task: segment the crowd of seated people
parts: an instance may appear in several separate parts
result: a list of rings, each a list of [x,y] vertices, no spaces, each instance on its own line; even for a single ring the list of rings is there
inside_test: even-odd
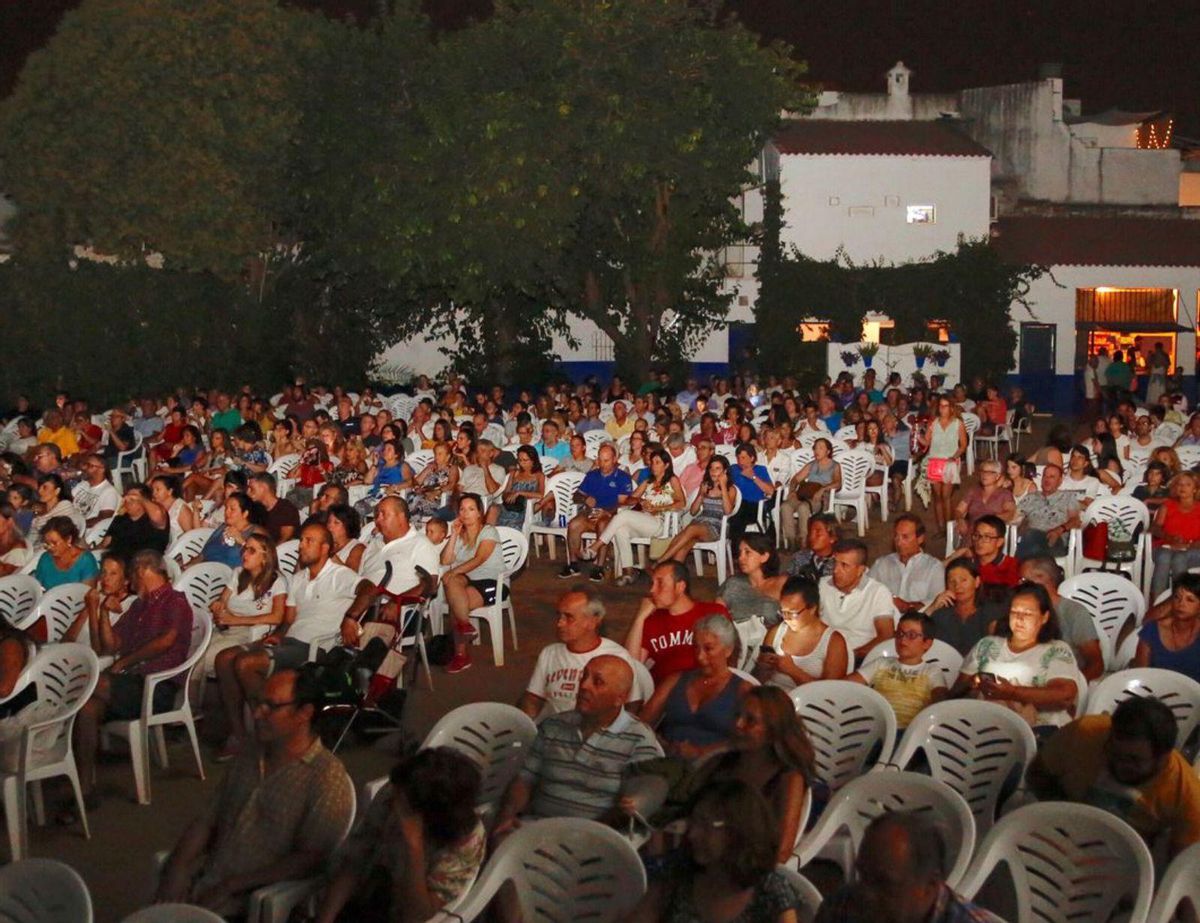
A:
[[[447,673],[469,669],[474,610],[497,599],[504,568],[499,530],[551,522],[555,473],[577,472],[576,514],[560,518],[570,555],[560,577],[587,578],[559,599],[554,631],[517,705],[540,725],[525,767],[502,801],[491,835],[502,836],[527,818],[568,815],[624,826],[635,807],[625,788],[640,773],[663,774],[689,833],[638,911],[646,919],[690,919],[717,898],[756,910],[744,919],[785,919],[794,897],[770,870],[793,853],[803,800],[819,787],[807,734],[786,693],[826,680],[869,685],[892,707],[902,730],[925,708],[949,697],[976,697],[1016,711],[1046,745],[1078,730],[1077,701],[1106,667],[1089,613],[1060,593],[1062,557],[1089,504],[1123,491],[1152,508],[1154,598],[1138,633],[1134,662],[1200,677],[1200,588],[1188,570],[1200,563],[1192,453],[1200,424],[1126,402],[1082,443],[1058,428],[1029,458],[981,459],[976,479],[967,473],[967,412],[994,434],[1017,406],[983,381],[946,390],[940,381],[878,384],[871,369],[860,385],[847,376],[803,394],[791,380],[687,382],[681,391],[658,379],[635,394],[618,381],[506,395],[502,388],[473,393],[453,376],[441,390],[424,380],[401,406],[374,393],[291,386],[273,399],[218,392],[135,401],[93,419],[86,404],[61,395],[44,414],[19,406],[5,430],[5,503],[0,504],[0,577],[26,570],[47,590],[71,582],[89,586],[84,609],[67,634],[113,660],[75,726],[81,779],[92,779],[100,725],[140,714],[142,676],[182,661],[191,632],[190,607],[172,584],[173,569],[207,561],[229,566],[231,577],[209,613],[218,628],[198,672],[213,679],[229,735],[216,756],[235,761],[211,814],[190,828],[166,865],[159,893],[231,912],[260,884],[328,869],[316,919],[362,919],[391,905],[399,919],[423,919],[467,888],[487,853],[478,825],[451,809],[474,800],[479,778],[447,752],[401,763],[354,838],[333,855],[345,817],[344,770],[311,733],[318,705],[306,664],[330,636],[359,651],[376,640],[390,649],[367,697],[383,699],[405,658],[396,648],[403,607],[441,593],[452,644]],[[892,552],[873,557],[826,508],[847,451],[871,456],[870,482],[902,502],[904,481],[915,482],[934,512],[892,517]],[[693,593],[690,556],[725,536],[734,568],[708,602]],[[611,576],[616,586],[648,585],[622,642],[603,637],[606,602],[597,587]],[[14,630],[0,681],[37,652],[37,635]],[[273,777],[311,793],[285,809],[261,803]],[[271,834],[246,830],[240,812],[277,810],[289,819]],[[182,535],[212,529],[188,560],[163,559]],[[910,828],[880,826],[881,848],[912,852]],[[935,644],[964,657],[956,676],[930,657]],[[126,456],[142,445],[145,483],[131,475]],[[1088,786],[1069,780],[1061,791],[1087,801]],[[294,546],[294,573],[281,567],[282,544]],[[927,895],[944,903],[944,884],[933,874]],[[649,542],[649,564],[641,569],[633,546]],[[1145,472],[1145,485],[1130,491],[1125,472]],[[1166,758],[1157,736],[1144,763]],[[1016,554],[1005,551],[1011,526],[1020,532]],[[1049,755],[1039,771],[1066,773]],[[84,781],[86,807],[98,803],[90,781]],[[1173,843],[1195,837],[1172,826]]]

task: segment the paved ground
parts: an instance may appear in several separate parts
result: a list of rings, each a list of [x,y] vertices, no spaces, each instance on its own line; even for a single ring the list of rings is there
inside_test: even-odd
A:
[[[199,781],[185,740],[170,743],[170,768],[153,768],[152,806],[139,806],[134,802],[132,773],[126,756],[117,755],[99,766],[99,789],[105,802],[90,816],[92,839],[85,840],[78,828],[34,828],[31,837],[31,855],[60,858],[81,872],[93,893],[98,923],[118,920],[146,902],[150,891],[152,856],[158,850],[169,849],[188,820],[205,809],[224,770],[209,759],[222,729],[211,718],[201,723],[207,779]],[[530,672],[539,649],[553,639],[554,601],[567,582],[555,578],[563,555],[559,544],[557,562],[531,555],[529,565],[516,581],[514,595],[517,604],[520,650],[507,649],[505,666],[497,669],[491,662],[488,640],[475,649],[475,667],[453,678],[435,670],[433,692],[422,682],[410,696],[405,722],[407,731],[419,740],[439,717],[455,706],[475,701],[516,701]],[[395,761],[396,745],[384,747],[355,743],[343,749],[343,757],[356,784],[386,774]],[[616,588],[606,584],[602,590],[609,609],[607,634],[622,639],[645,587]],[[872,557],[890,550],[890,527],[873,520],[867,538]],[[706,577],[695,582],[695,596],[708,600],[715,595],[716,585],[710,566]],[[66,795],[51,783],[49,801]],[[929,548],[935,554],[942,552],[940,539]],[[932,529],[932,515],[921,509],[917,507]]]

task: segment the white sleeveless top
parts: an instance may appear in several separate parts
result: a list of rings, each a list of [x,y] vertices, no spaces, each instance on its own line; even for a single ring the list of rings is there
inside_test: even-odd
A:
[[[170,529],[169,542],[172,544],[182,535],[183,531],[179,522],[180,513],[186,504],[182,498],[176,498],[169,507],[167,511]]]
[[[836,629],[827,626],[813,650],[808,655],[789,655],[794,665],[809,674],[819,678],[823,675],[825,655],[833,635],[838,633]],[[767,680],[768,684],[778,686],[786,691],[795,688],[797,684],[791,677],[781,672],[776,672]],[[789,631],[786,622],[781,622],[773,640],[776,651],[782,654],[783,640]]]

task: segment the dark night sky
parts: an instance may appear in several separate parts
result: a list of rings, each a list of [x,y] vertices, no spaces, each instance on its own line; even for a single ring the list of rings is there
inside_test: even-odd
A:
[[[789,41],[809,64],[811,78],[825,85],[850,90],[883,91],[883,73],[899,58],[914,70],[913,92],[932,91],[1032,79],[1042,61],[1063,63],[1067,97],[1082,97],[1085,113],[1115,107],[1136,110],[1166,109],[1177,113],[1177,132],[1200,140],[1200,3],[1195,0],[839,0],[729,0],[729,7],[757,32]],[[47,41],[63,12],[80,0],[0,0],[0,96],[8,93],[28,52]],[[426,0],[427,9],[441,25],[452,26],[490,11],[490,0]],[[359,16],[378,6],[373,0],[294,0],[300,4]]]

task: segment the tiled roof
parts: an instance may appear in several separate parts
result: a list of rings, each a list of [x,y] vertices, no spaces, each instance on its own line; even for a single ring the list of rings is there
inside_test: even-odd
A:
[[[1200,220],[1161,218],[1016,216],[1000,219],[993,227],[992,243],[1004,258],[1016,262],[1048,265],[1163,266],[1200,266]]]
[[[803,119],[790,122],[775,135],[774,142],[781,155],[837,155],[990,157],[990,152],[952,125],[942,121],[857,121]]]

